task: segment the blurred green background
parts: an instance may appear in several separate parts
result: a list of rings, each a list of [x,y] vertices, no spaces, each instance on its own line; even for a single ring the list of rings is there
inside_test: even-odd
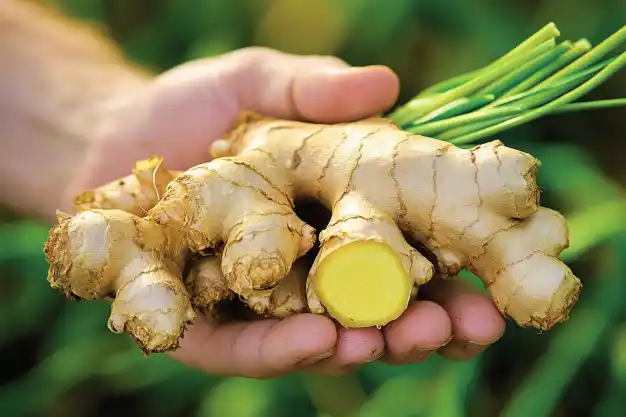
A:
[[[210,416],[413,417],[502,416],[509,417],[574,416],[617,417],[626,415],[626,302],[626,234],[625,163],[626,111],[622,108],[547,117],[497,136],[507,144],[532,153],[542,161],[539,177],[544,203],[565,213],[571,225],[571,246],[564,256],[585,285],[581,300],[568,322],[544,334],[509,324],[504,338],[474,361],[454,362],[435,357],[425,363],[401,368],[372,362],[353,375],[335,378],[299,374],[286,378],[263,381],[205,375],[184,367],[159,354],[145,359],[127,337],[114,335],[106,329],[109,304],[69,302],[48,286],[42,249],[49,227],[6,211],[0,213],[0,417],[35,416],[113,416],[123,412],[133,416]],[[355,65],[386,64],[402,76],[402,102],[435,82],[483,66],[503,54],[550,21],[557,23],[563,38],[574,40],[585,37],[595,44],[626,24],[626,3],[622,0],[475,0],[415,0],[55,0],[70,15],[104,25],[132,59],[158,72],[188,60],[210,56],[251,45],[263,45],[294,53],[336,55]],[[626,97],[626,71],[622,71],[586,98]]]

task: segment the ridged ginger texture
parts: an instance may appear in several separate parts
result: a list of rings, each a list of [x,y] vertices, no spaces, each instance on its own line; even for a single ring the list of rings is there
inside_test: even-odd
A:
[[[305,280],[306,294],[298,294],[298,285],[293,286],[295,306],[282,316],[305,311],[329,315],[346,327],[384,326],[401,315],[421,286],[434,278],[454,278],[464,267],[482,280],[499,310],[519,324],[546,330],[566,319],[579,294],[582,283],[558,257],[568,245],[568,229],[562,215],[540,205],[536,176],[537,162],[531,155],[505,146],[497,140],[465,150],[446,142],[404,132],[387,119],[377,118],[331,125],[279,120],[247,114],[228,136],[212,145],[214,159],[183,172],[159,176],[167,185],[154,184],[153,188],[164,190],[142,214],[126,198],[124,211],[104,208],[100,202],[120,197],[108,187],[109,199],[90,194],[77,200],[83,211],[70,218],[63,218],[53,230],[47,246],[51,283],[81,298],[115,297],[112,320],[119,300],[132,284],[133,309],[125,312],[126,330],[146,346],[162,346],[160,335],[166,333],[173,349],[187,322],[193,320],[189,291],[182,283],[180,254],[217,250],[221,275],[217,279],[225,289],[212,299],[231,294],[250,302],[261,295],[266,303],[272,292],[284,288],[293,265],[316,245],[316,231],[295,213],[296,200],[315,199],[333,213],[328,225],[318,233],[319,250]]]

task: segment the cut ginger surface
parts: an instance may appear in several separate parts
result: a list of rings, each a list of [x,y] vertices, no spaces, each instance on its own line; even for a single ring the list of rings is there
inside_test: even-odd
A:
[[[380,326],[398,317],[407,308],[413,284],[402,265],[399,256],[387,245],[377,242],[364,241],[350,243],[328,255],[317,270],[314,287],[316,293],[330,314],[346,327],[363,327]]]

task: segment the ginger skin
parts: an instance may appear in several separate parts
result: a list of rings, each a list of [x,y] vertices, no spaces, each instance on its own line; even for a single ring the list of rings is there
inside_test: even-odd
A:
[[[113,300],[108,326],[111,331],[129,333],[145,354],[176,349],[187,325],[194,323],[196,315],[192,307],[193,303],[182,277],[189,251],[185,246],[182,236],[177,230],[163,228],[150,221],[140,217],[156,204],[169,182],[180,173],[166,169],[161,158],[153,157],[137,162],[131,175],[82,193],[74,199],[74,210],[79,213],[72,217],[64,213],[58,213],[59,224],[52,229],[44,251],[50,265],[48,279],[52,286],[59,289],[70,298],[89,299],[107,298]]]
[[[145,160],[136,162],[132,174],[104,185],[94,190],[88,190],[75,197],[73,206],[76,211],[81,211],[89,209],[120,209],[138,216],[144,216],[150,208],[152,208],[163,194],[168,184],[181,173],[177,171],[171,171],[166,168],[162,158],[152,157]]]
[[[158,202],[168,184],[181,173],[167,169],[161,157],[153,157],[137,162],[131,174],[95,189],[83,192],[75,198],[74,209],[81,214],[72,217],[59,212],[59,223],[51,232],[45,250],[50,265],[49,282],[71,298],[93,299],[108,298],[113,300],[109,327],[113,332],[128,332],[145,353],[174,350],[177,346],[186,326],[194,322],[195,314],[191,308],[211,317],[221,314],[214,309],[220,301],[231,299],[236,295],[228,287],[221,269],[221,256],[205,256],[197,260],[187,260],[189,251],[182,245],[181,235],[173,229],[165,230],[152,222],[140,218]],[[284,279],[273,289],[252,291],[248,297],[239,296],[240,300],[258,315],[269,317],[282,317],[307,311],[305,285],[308,269],[301,263],[296,263]],[[128,241],[129,237],[135,244],[125,251],[109,243],[116,240]],[[88,236],[78,234],[85,227],[98,237],[106,236],[104,241],[90,240]],[[193,262],[186,276],[181,279],[186,262]],[[159,305],[147,305],[152,299]],[[148,257],[141,263],[132,263]],[[159,265],[158,259],[163,259],[163,265]]]
[[[191,168],[171,182],[162,200],[147,215],[160,224],[185,229],[189,247],[196,251],[225,242],[223,271],[231,289],[239,294],[276,285],[283,278],[292,262],[310,248],[311,232],[295,215],[292,202],[297,198],[316,198],[333,212],[331,223],[320,235],[321,249],[309,274],[308,295],[310,309],[316,313],[325,310],[346,327],[383,326],[398,317],[409,303],[413,286],[425,284],[436,273],[444,278],[457,275],[464,266],[485,283],[500,311],[522,325],[546,330],[566,319],[581,290],[581,282],[557,257],[568,245],[568,232],[563,216],[539,205],[539,190],[536,183],[536,159],[495,141],[467,150],[459,149],[449,143],[404,132],[386,119],[373,118],[352,123],[324,125],[264,118],[248,114],[227,138],[214,144],[214,161]],[[411,237],[436,259],[435,265],[405,241],[403,234]],[[380,251],[371,251],[373,241],[382,245]],[[374,270],[388,273],[373,275]]]
[[[175,349],[186,326],[194,321],[195,315],[181,277],[182,269],[187,252],[178,233],[171,233],[150,221],[117,209],[103,210],[84,210],[72,217],[59,213],[59,223],[52,230],[44,251],[49,264],[49,283],[70,297],[90,300],[105,298],[114,298],[108,325],[113,332],[129,332],[144,352],[160,352]]]
[[[285,278],[280,281],[277,286],[271,289],[254,291],[247,297],[239,296],[240,300],[259,316],[270,318],[280,318],[308,311],[305,285],[308,273],[306,263],[301,260],[297,260]],[[221,261],[221,256],[206,256],[196,261],[192,266],[186,278],[187,286],[193,307],[206,314],[210,313],[220,301],[231,299],[236,295],[230,289],[222,272]]]
[[[568,246],[568,231],[562,215],[540,206],[535,175],[538,162],[531,156],[495,141],[465,151],[445,142],[404,132],[386,119],[373,118],[351,123],[328,125],[270,119],[247,113],[229,136],[213,144],[214,160],[172,175],[163,194],[153,192],[144,218],[136,217],[128,200],[93,196],[90,201],[125,201],[127,219],[154,229],[151,233],[170,238],[178,254],[218,249],[220,259],[209,257],[194,265],[187,279],[186,301],[177,300],[176,317],[184,317],[188,300],[200,311],[209,309],[222,299],[236,295],[261,316],[280,317],[305,311],[331,315],[345,327],[382,327],[401,315],[420,286],[436,276],[446,280],[466,268],[482,280],[500,311],[521,325],[547,330],[566,319],[583,286],[558,256]],[[76,222],[76,217],[63,220],[51,236],[53,251],[47,251],[53,279],[64,291],[96,297],[105,295],[85,283],[111,291],[111,282],[92,280],[94,267],[76,261],[83,246],[109,243],[98,222]],[[315,244],[315,231],[294,213],[296,199],[315,198],[333,212],[329,225],[319,234],[320,250],[308,274],[305,291],[300,260]],[[139,248],[133,253],[149,265],[173,259],[172,248],[146,241],[151,235],[131,231],[117,236],[115,247]],[[81,244],[54,237],[70,223],[73,227],[71,236],[83,239]],[[180,280],[181,263],[170,261],[165,269]],[[110,183],[107,196],[118,195]],[[405,238],[419,243],[419,248],[412,247]],[[109,210],[91,210],[104,216]],[[151,256],[140,249],[150,246]]]

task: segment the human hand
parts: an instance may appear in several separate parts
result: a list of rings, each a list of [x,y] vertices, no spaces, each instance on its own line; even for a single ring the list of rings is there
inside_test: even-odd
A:
[[[130,95],[125,103],[109,116],[89,152],[87,160],[75,182],[69,186],[66,201],[78,191],[95,187],[116,178],[127,175],[136,160],[152,155],[163,156],[169,169],[183,170],[207,160],[209,144],[230,129],[242,110],[251,110],[267,116],[327,123],[346,122],[375,115],[386,110],[396,101],[399,87],[396,75],[386,67],[352,68],[334,57],[295,56],[260,48],[247,48],[216,58],[190,62],[161,75]],[[201,316],[186,332],[180,348],[171,355],[179,361],[210,373],[263,378],[278,376],[301,370],[333,374],[348,372],[378,358],[394,364],[417,363],[436,353],[455,359],[465,359],[475,356],[500,337],[504,330],[504,320],[490,299],[466,282],[459,280],[433,282],[420,292],[420,300],[412,304],[401,317],[384,328],[346,329],[338,327],[329,318],[311,314],[302,314],[279,320],[241,321],[218,325]]]

